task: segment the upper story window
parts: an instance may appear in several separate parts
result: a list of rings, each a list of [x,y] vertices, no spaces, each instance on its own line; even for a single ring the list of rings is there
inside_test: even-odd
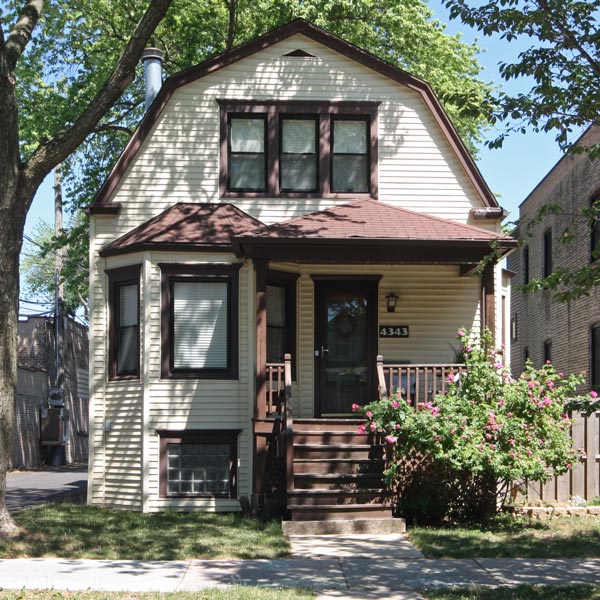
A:
[[[333,102],[329,103],[279,102],[267,105],[255,102],[235,101],[221,101],[221,130],[220,193],[226,197],[354,197],[363,195],[377,198],[377,102]]]
[[[553,271],[552,243],[552,230],[548,230],[544,232],[543,243],[543,277],[545,278],[550,276]]]
[[[529,270],[529,246],[524,246],[522,250],[522,257],[523,279],[523,283],[524,285],[528,284],[530,279]]]
[[[109,375],[110,379],[133,378],[138,378],[140,373],[140,337],[139,282],[141,265],[107,270],[109,281]]]
[[[162,376],[169,378],[191,378],[236,379],[238,371],[238,275],[239,265],[210,265],[194,266],[161,264],[162,278]]]

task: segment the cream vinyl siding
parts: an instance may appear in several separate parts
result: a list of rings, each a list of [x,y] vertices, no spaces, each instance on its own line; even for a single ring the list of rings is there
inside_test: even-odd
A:
[[[301,276],[298,281],[298,315],[297,326],[298,356],[292,359],[298,361],[298,380],[295,387],[295,414],[300,417],[311,417],[314,413],[314,322],[314,284],[311,275],[381,275],[378,294],[378,325],[409,325],[410,338],[386,339],[376,338],[378,342],[378,353],[383,355],[385,361],[408,360],[413,364],[434,363],[449,363],[454,361],[453,348],[458,346],[457,332],[460,327],[470,328],[479,324],[481,282],[479,277],[459,277],[457,266],[431,265],[366,266],[336,265],[302,265],[299,269]],[[385,297],[392,289],[399,297],[395,313],[388,313]],[[280,267],[275,264],[271,268],[288,270],[290,266]]]
[[[123,207],[114,224],[113,234],[116,238],[177,202],[231,202],[268,224],[317,210],[346,200],[316,199],[219,199],[219,108],[216,99],[297,100],[358,100],[379,102],[379,198],[391,204],[467,223],[470,208],[484,205],[430,111],[419,94],[300,35],[297,35],[176,90],[154,126],[112,197],[113,201],[122,203]],[[282,54],[300,47],[316,55],[318,59],[283,58]]]

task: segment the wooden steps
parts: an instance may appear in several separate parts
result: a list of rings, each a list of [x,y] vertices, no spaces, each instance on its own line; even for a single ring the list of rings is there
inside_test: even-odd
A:
[[[390,495],[385,489],[383,481],[384,459],[384,449],[374,434],[358,434],[357,429],[361,421],[356,419],[294,419],[294,432],[293,489],[287,489],[287,507],[293,521],[353,520],[358,519],[391,519]]]

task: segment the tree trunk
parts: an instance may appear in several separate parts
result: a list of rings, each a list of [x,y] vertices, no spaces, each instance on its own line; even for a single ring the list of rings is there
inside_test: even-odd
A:
[[[15,89],[15,81],[13,77],[0,75],[0,113],[3,117],[3,133],[0,138],[0,333],[0,537],[18,534],[18,528],[7,510],[5,497],[6,487],[6,473],[12,445],[12,433],[15,409],[17,366],[17,337],[19,282],[19,254],[21,247],[24,222],[31,200],[20,202],[18,197],[20,169],[18,123],[18,113]],[[0,73],[7,73],[7,66],[0,57]]]

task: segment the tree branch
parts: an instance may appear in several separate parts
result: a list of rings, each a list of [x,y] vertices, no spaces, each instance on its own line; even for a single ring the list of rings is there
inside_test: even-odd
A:
[[[58,132],[53,138],[39,145],[30,158],[22,167],[20,175],[20,200],[31,197],[48,172],[72,153],[94,129],[101,119],[122,94],[133,78],[136,66],[149,39],[171,4],[173,0],[152,0],[130,37],[128,42],[112,72],[86,109],[71,126]]]
[[[19,15],[15,24],[10,32],[6,42],[6,53],[9,71],[14,71],[19,58],[24,51],[31,38],[32,33],[40,17],[44,4],[43,0],[28,0]]]

